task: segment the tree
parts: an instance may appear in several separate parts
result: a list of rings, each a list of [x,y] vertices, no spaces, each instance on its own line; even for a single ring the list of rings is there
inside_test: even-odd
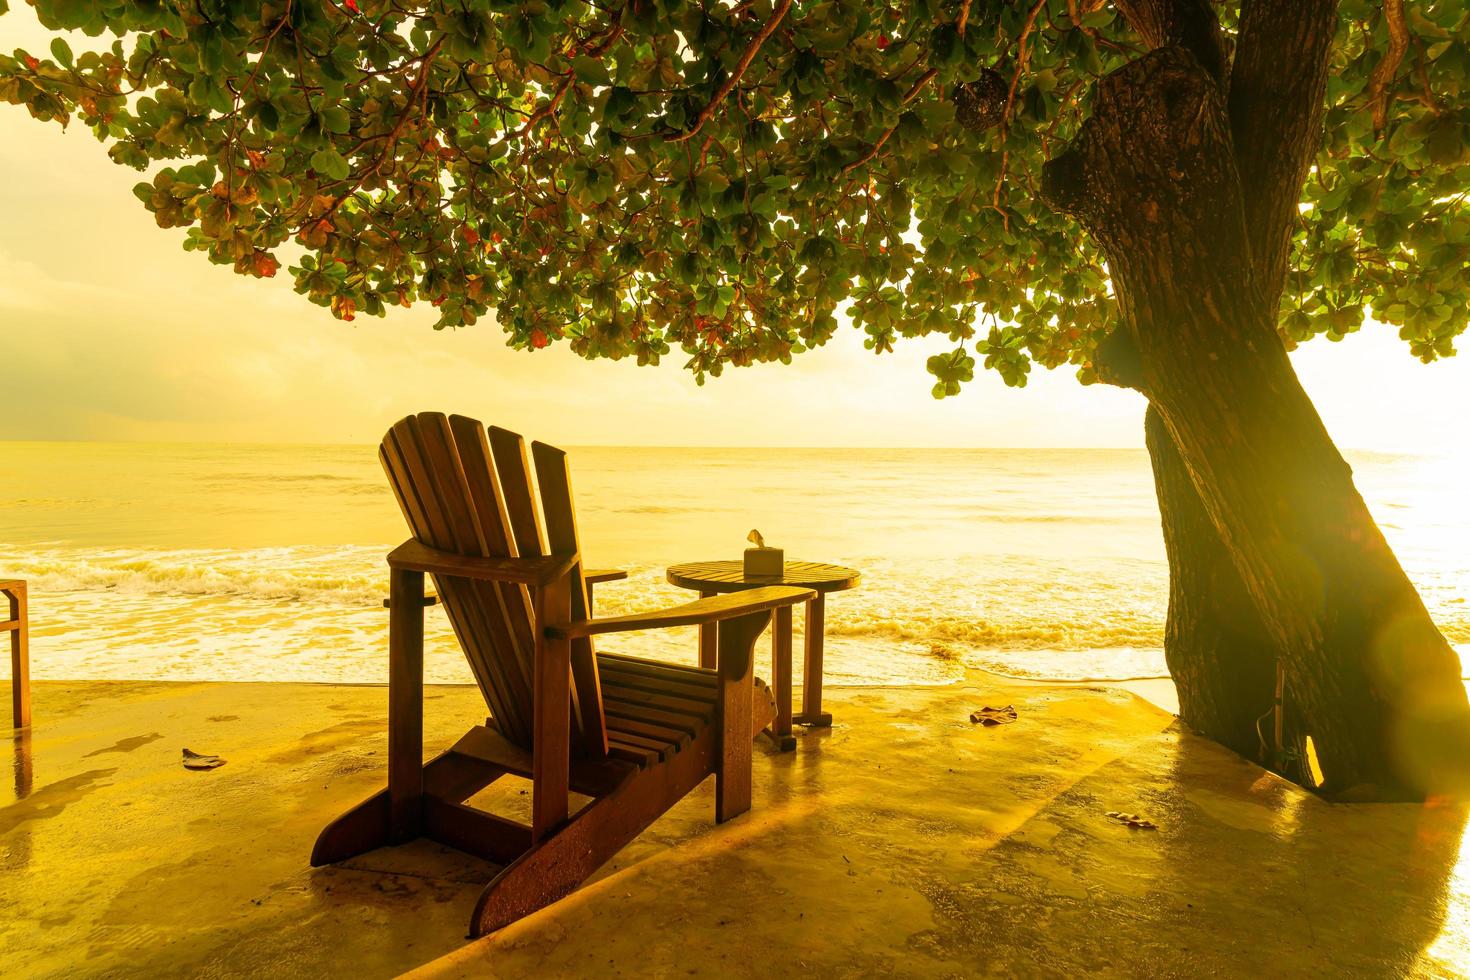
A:
[[[730,365],[782,360],[829,340],[844,312],[878,354],[901,338],[940,333],[956,346],[928,363],[940,397],[972,379],[976,358],[1018,386],[1033,364],[1074,366],[1081,378],[1142,391],[1173,580],[1166,648],[1186,722],[1304,782],[1310,736],[1329,792],[1409,798],[1466,777],[1470,722],[1458,663],[1371,518],[1287,358],[1288,348],[1318,334],[1341,340],[1373,310],[1425,361],[1452,354],[1470,299],[1469,15],[1460,0],[1250,0],[920,0],[874,4],[852,0],[463,0],[190,0],[32,0],[46,28],[118,35],[109,47],[75,54],[59,36],[48,54],[0,57],[0,95],[43,120],[82,120],[120,163],[152,173],[136,192],[161,227],[187,227],[185,246],[251,276],[274,276],[285,256],[298,291],[343,319],[428,299],[445,327],[467,326],[491,311],[516,348],[566,341],[579,355],[656,362],[677,344],[700,381]]]

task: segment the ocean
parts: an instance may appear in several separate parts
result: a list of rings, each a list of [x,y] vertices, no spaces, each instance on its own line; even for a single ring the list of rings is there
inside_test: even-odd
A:
[[[664,583],[664,567],[675,562],[739,557],[752,527],[793,559],[835,562],[861,569],[863,585],[828,602],[827,679],[831,684],[931,684],[958,680],[968,665],[1036,679],[1121,679],[1162,675],[1167,574],[1148,460],[1141,450],[925,450],[622,448],[593,447],[569,451],[586,564],[628,569],[630,580],[598,587],[597,612],[612,615],[689,600],[693,595]],[[90,678],[376,682],[386,681],[386,551],[407,535],[372,446],[0,442],[0,576],[30,580],[33,674],[37,679]],[[1441,457],[1352,453],[1358,484],[1446,636],[1470,658],[1470,510],[1464,507],[1465,463]],[[471,678],[440,610],[430,609],[425,674],[433,682],[469,682]],[[686,630],[624,635],[605,647],[637,655],[693,660],[696,636]]]

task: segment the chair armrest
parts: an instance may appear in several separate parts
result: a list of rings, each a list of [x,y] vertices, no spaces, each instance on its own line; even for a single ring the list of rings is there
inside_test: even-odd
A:
[[[619,569],[605,569],[599,570],[583,571],[584,582],[588,585],[593,585],[605,582],[624,580],[628,578],[628,571]]]
[[[527,558],[499,558],[464,556],[438,550],[411,539],[390,553],[387,560],[391,568],[488,581],[517,583],[532,586],[542,586],[567,574],[578,561],[578,555],[566,554]]]
[[[691,625],[701,625],[805,602],[817,594],[811,589],[780,586],[769,586],[746,591],[708,597],[658,611],[583,621],[547,628],[546,635],[554,639],[572,639],[610,633]]]

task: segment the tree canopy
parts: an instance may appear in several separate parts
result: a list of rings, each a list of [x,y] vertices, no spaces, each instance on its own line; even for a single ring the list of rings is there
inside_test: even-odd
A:
[[[45,120],[88,126],[116,162],[148,173],[135,192],[162,228],[187,228],[185,246],[250,276],[273,277],[285,261],[299,291],[344,320],[426,300],[438,308],[440,327],[471,325],[492,311],[516,348],[567,341],[579,355],[655,362],[678,346],[699,379],[730,366],[788,358],[831,339],[845,313],[880,353],[902,338],[939,333],[956,346],[929,361],[937,396],[955,393],[980,361],[1022,385],[1032,364],[1073,366],[1090,382],[1093,350],[1117,316],[1104,258],[1073,219],[1050,208],[1040,194],[1041,165],[1059,153],[1087,116],[1096,81],[1145,50],[1127,22],[1102,0],[919,0],[887,3],[856,0],[454,0],[189,0],[32,0],[42,25],[58,33],[48,51],[0,55],[0,97]],[[1450,355],[1470,316],[1470,13],[1461,0],[1343,0],[1331,57],[1324,133],[1303,197],[1279,325],[1288,346],[1320,334],[1339,340],[1371,315],[1394,326],[1422,360]],[[1218,10],[1229,44],[1239,3]],[[63,30],[103,40],[73,51]]]

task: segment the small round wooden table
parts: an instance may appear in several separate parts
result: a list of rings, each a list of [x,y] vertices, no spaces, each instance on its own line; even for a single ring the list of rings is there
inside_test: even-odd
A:
[[[774,611],[772,687],[777,701],[777,715],[770,732],[781,749],[788,750],[795,747],[791,724],[826,727],[832,725],[831,715],[821,711],[825,594],[852,589],[861,583],[860,572],[848,567],[816,562],[786,561],[783,576],[745,576],[742,561],[728,560],[679,564],[668,567],[665,577],[670,584],[699,592],[704,597],[775,585],[795,586],[813,589],[818,594],[806,603],[803,700],[801,714],[792,716],[791,606],[783,606]],[[717,634],[714,626],[700,626],[700,666],[711,669],[716,666]]]

